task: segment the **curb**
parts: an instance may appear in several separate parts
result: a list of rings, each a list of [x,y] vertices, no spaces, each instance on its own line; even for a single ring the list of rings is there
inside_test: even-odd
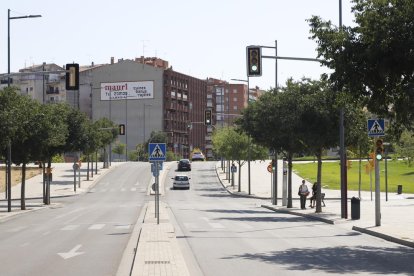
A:
[[[354,227],[353,225],[352,230],[356,231],[373,236],[395,243],[409,247],[414,248],[414,242],[409,241],[397,238],[384,234],[378,232],[363,228],[355,226]]]
[[[136,223],[131,234],[131,236],[124,251],[122,258],[117,270],[116,276],[131,275],[134,265],[136,255],[139,241],[141,236],[142,226],[144,219],[148,206],[148,202],[143,206]]]

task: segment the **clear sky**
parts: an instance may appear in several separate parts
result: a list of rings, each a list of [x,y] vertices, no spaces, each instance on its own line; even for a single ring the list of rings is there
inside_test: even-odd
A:
[[[141,56],[155,56],[168,61],[175,71],[203,79],[210,77],[229,81],[233,78],[246,80],[246,45],[274,46],[277,39],[279,56],[316,58],[316,44],[309,39],[309,25],[305,20],[316,14],[338,25],[339,19],[339,0],[173,0],[65,0],[2,0],[0,12],[0,53],[0,72],[7,72],[7,9],[11,9],[11,17],[16,16],[42,14],[41,18],[11,20],[11,71],[45,62],[61,65],[73,62],[83,65],[94,63],[108,63],[111,57],[129,59]],[[321,73],[329,71],[315,62],[278,60],[278,83],[282,86],[289,77],[299,79],[304,76],[317,79]],[[250,78],[251,87],[256,85],[263,89],[268,89],[275,86],[275,59],[264,59],[263,64],[263,77]],[[343,25],[352,25],[351,0],[342,0]],[[274,56],[274,49],[263,49],[263,55]]]

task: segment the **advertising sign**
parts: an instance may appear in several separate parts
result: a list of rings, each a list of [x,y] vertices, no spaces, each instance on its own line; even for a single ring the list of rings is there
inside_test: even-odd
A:
[[[126,99],[130,100],[149,99],[154,98],[154,81],[141,81],[137,82],[119,82],[105,83],[101,83],[101,101],[118,100],[122,100]]]

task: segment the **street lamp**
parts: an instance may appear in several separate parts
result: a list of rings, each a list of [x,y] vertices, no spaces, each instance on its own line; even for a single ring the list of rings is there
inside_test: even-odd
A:
[[[8,176],[6,180],[7,184],[7,188],[8,206],[8,212],[11,212],[11,144],[10,137],[8,142],[7,149],[7,160],[8,158],[7,167],[7,172]],[[41,15],[30,15],[14,17],[10,17],[10,9],[8,9],[8,77],[7,79],[8,87],[10,87],[10,20],[16,19],[20,19],[33,18],[41,17]]]
[[[144,106],[143,110],[144,114],[143,119],[143,143],[145,143],[146,135],[146,126],[145,115],[146,111],[145,113],[145,107],[148,106],[152,106],[152,104],[145,104],[144,102]]]

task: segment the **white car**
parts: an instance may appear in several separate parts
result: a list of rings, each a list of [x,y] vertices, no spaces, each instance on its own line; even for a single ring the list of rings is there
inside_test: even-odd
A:
[[[180,188],[190,189],[190,185],[189,181],[191,178],[186,175],[177,175],[173,178],[171,179],[175,180],[173,182],[173,189]]]

